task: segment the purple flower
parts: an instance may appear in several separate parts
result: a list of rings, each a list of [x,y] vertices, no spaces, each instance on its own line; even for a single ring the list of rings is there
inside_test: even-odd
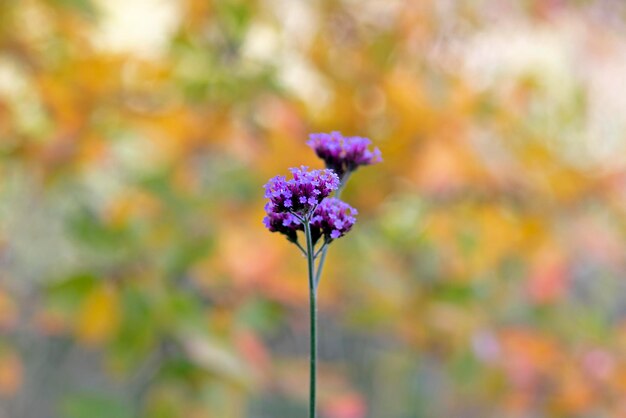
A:
[[[318,133],[310,134],[307,144],[316,152],[317,156],[324,160],[327,168],[334,170],[341,179],[347,173],[356,170],[359,166],[375,164],[382,161],[380,149],[374,148],[372,152],[368,148],[372,141],[367,138],[361,137],[344,137],[339,131],[334,131],[330,133]]]
[[[331,170],[325,169],[308,171],[308,167],[302,166],[299,168],[290,168],[293,178],[288,180],[283,176],[277,176],[269,180],[265,187],[265,197],[269,199],[271,204],[271,212],[276,213],[282,213],[291,212],[296,213],[302,216],[306,216],[339,186],[339,177]]]
[[[268,202],[265,206],[265,210],[267,214],[263,219],[263,223],[270,232],[278,232],[286,236],[289,241],[293,242],[297,242],[297,230],[303,230],[303,225],[293,214],[285,212],[280,213],[275,211],[275,207],[272,202]]]
[[[343,236],[350,230],[356,221],[356,217],[352,216],[358,214],[357,210],[346,203],[336,198],[328,198],[323,201],[316,209],[311,219],[312,235],[314,242],[323,236],[325,241],[328,242]]]

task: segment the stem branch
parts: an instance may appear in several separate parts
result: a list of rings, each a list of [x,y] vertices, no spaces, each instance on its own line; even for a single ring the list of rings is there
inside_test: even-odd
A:
[[[326,248],[327,244],[325,241],[320,248],[315,252],[314,257],[315,258],[317,258],[320,253]]]
[[[321,277],[322,270],[325,263],[326,257],[328,250],[328,246],[324,246],[321,253],[321,257],[318,263],[317,269],[315,275],[315,290],[318,287]],[[339,199],[341,194],[352,172],[346,172],[338,188],[335,192],[335,197]]]
[[[306,256],[307,256],[307,252],[306,251],[298,241],[292,241],[300,250],[303,255]]]

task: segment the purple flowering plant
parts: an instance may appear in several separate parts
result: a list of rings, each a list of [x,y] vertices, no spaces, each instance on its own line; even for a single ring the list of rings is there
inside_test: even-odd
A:
[[[370,150],[371,140],[361,137],[345,137],[340,133],[335,131],[331,133],[321,133],[311,134],[307,143],[325,163],[326,169],[310,170],[305,166],[290,169],[292,175],[289,180],[284,176],[275,176],[264,186],[267,202],[265,206],[266,215],[263,221],[269,231],[280,233],[296,246],[307,259],[310,309],[310,371],[309,418],[316,418],[317,322],[317,291],[329,244],[348,233],[356,222],[357,210],[341,200],[340,195],[350,176],[360,166],[371,165],[382,161],[379,149]],[[299,234],[304,236],[304,246],[299,242]]]
[[[354,136],[355,137],[344,137],[340,132],[334,131],[330,133],[321,133],[311,134],[307,143],[326,164],[327,168],[334,170],[341,179],[348,175],[360,166],[370,165],[382,161],[380,149],[376,148],[369,150],[372,141],[367,138]]]

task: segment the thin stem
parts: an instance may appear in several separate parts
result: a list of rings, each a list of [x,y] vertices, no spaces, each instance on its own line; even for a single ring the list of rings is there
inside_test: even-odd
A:
[[[300,249],[301,253],[305,256],[307,256],[307,252],[298,241],[290,241],[292,242]]]
[[[324,265],[328,249],[328,247],[325,247],[322,252],[320,260],[319,260],[315,276],[315,286],[317,290],[321,276],[321,273]]]
[[[312,240],[310,225],[308,218],[304,224],[307,248],[308,274],[309,283],[310,313],[310,380],[309,403],[309,418],[316,418],[316,374],[317,352],[317,330],[316,285],[314,271],[314,248]]]
[[[289,213],[290,213],[295,217],[302,223],[304,224],[305,223],[305,219],[299,215],[295,212],[290,210]]]
[[[341,193],[345,187],[351,175],[351,171],[349,171],[345,173],[338,188],[335,192],[335,197],[338,198],[340,197]]]
[[[317,269],[315,275],[315,288],[317,289],[321,278],[321,274],[324,266],[328,250],[328,246],[324,246],[321,253],[321,257],[318,263]],[[335,197],[340,198],[342,192],[351,174],[348,170],[344,175],[342,180],[338,188],[335,192]]]
[[[315,258],[317,258],[320,253],[324,250],[327,245],[327,244],[326,240],[319,249],[315,252],[314,257]]]

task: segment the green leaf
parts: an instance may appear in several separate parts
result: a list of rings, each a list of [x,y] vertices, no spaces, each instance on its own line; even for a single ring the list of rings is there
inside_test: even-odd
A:
[[[83,273],[71,276],[66,279],[62,280],[51,285],[46,289],[46,294],[49,302],[60,307],[68,308],[77,307],[81,300],[91,291],[98,281],[98,279],[93,275],[89,273]]]
[[[61,416],[68,418],[132,418],[133,416],[131,407],[120,400],[112,397],[88,393],[74,394],[66,397],[61,406]]]
[[[98,11],[96,6],[92,0],[51,0],[51,3],[58,6],[73,10],[88,18],[94,18],[98,16]]]

